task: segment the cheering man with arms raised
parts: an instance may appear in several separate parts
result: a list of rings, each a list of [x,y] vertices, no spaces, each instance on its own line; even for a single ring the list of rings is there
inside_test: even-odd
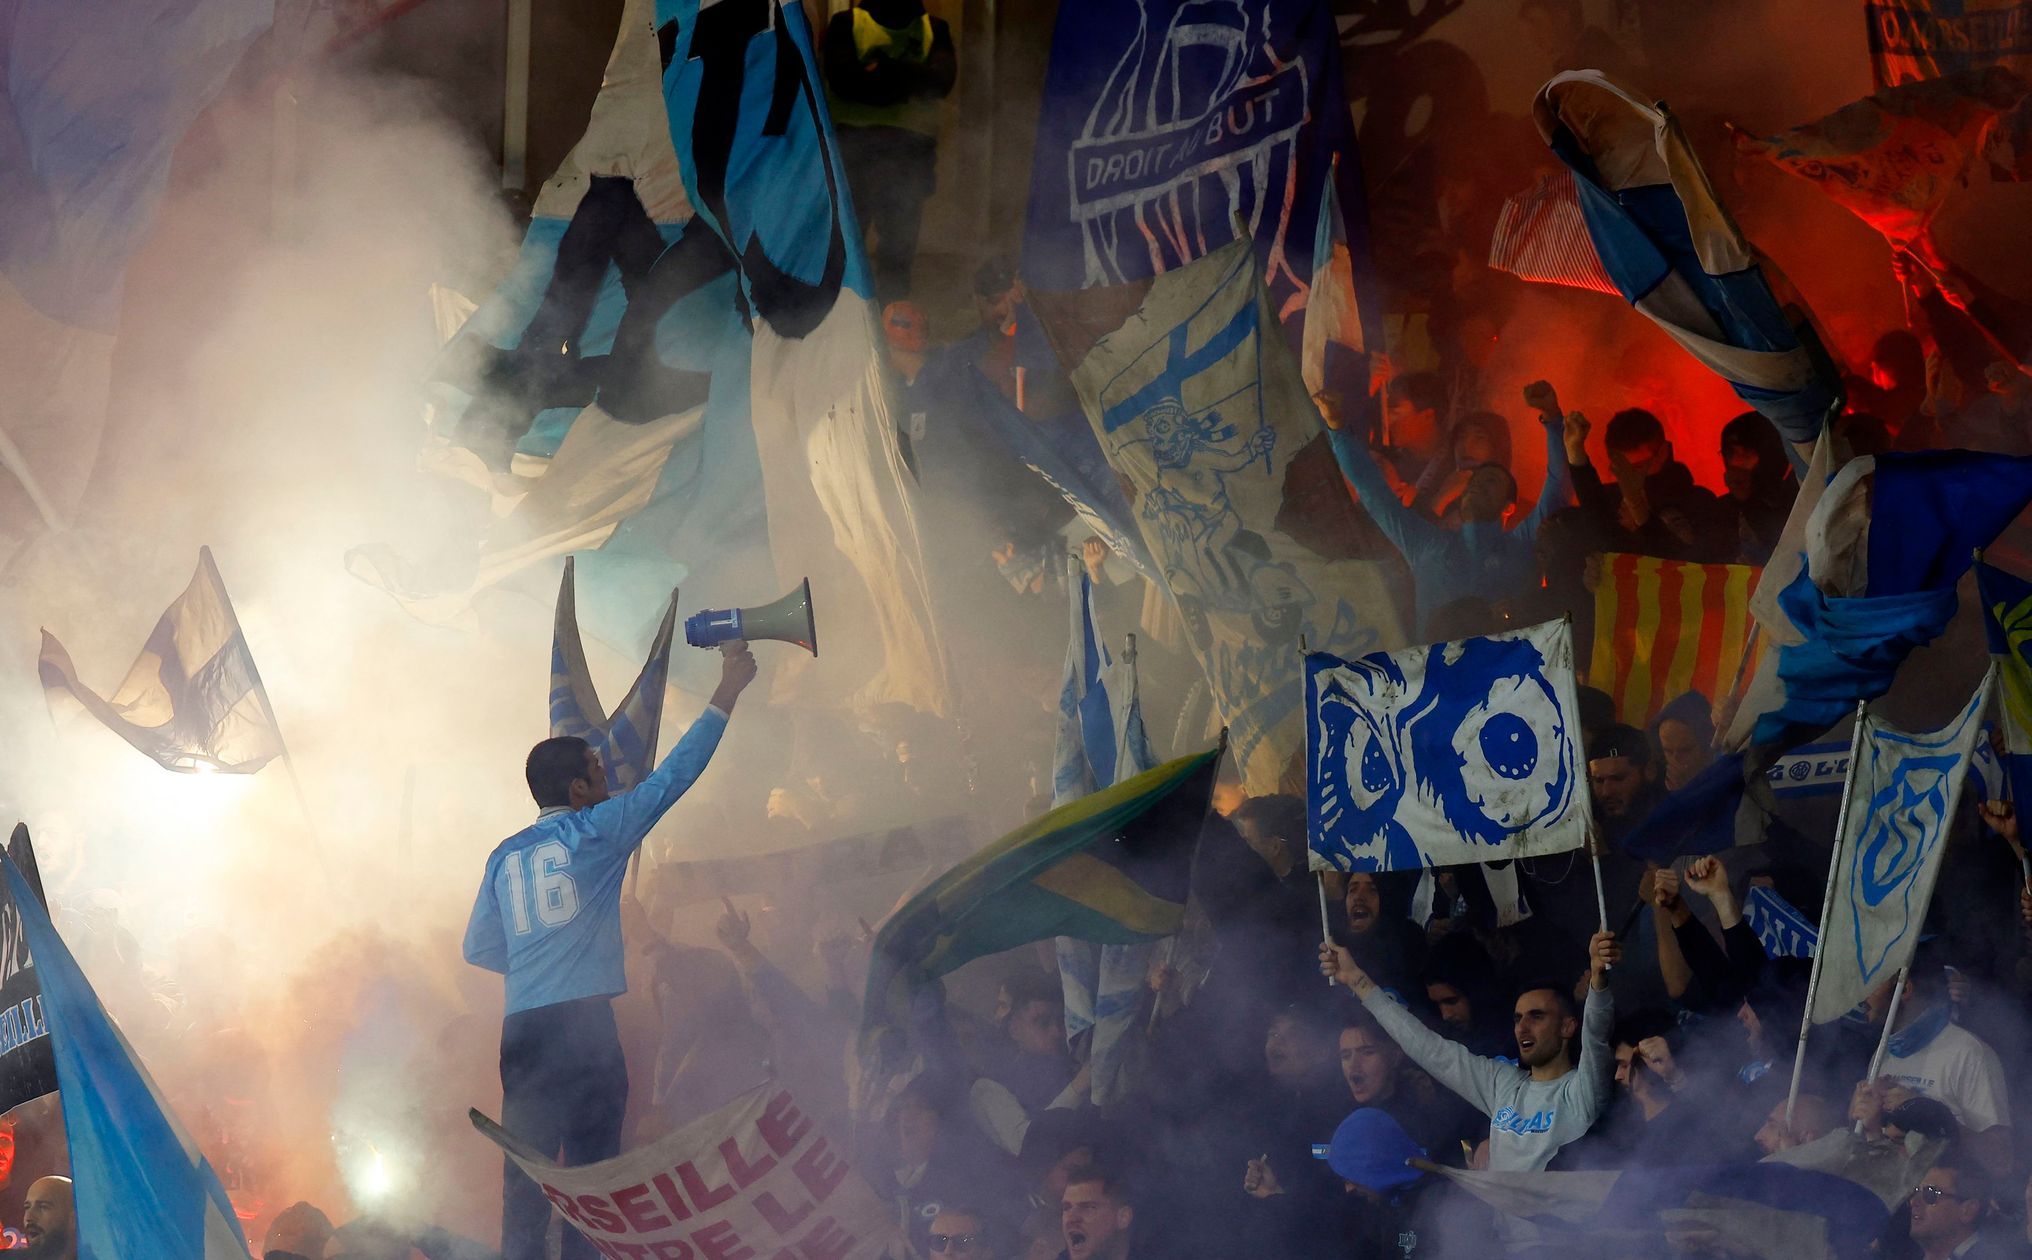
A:
[[[535,822],[499,844],[490,856],[464,941],[466,961],[505,975],[506,1006],[501,1045],[503,1127],[544,1155],[577,1165],[618,1155],[629,1081],[610,1000],[625,991],[620,899],[627,862],[657,821],[695,781],[715,751],[739,694],[756,675],[756,662],[743,643],[724,644],[723,675],[709,706],[655,770],[632,789],[610,797],[605,769],[597,752],[575,736],[546,739],[530,751],[525,775],[540,812]],[[551,1206],[541,1191],[509,1161],[505,1167],[502,1260],[540,1260]],[[567,1229],[564,1260],[592,1259],[596,1253],[584,1237]]]
[[[1534,985],[1517,995],[1514,1021],[1519,1063],[1477,1056],[1460,1044],[1435,1034],[1366,975],[1342,946],[1321,943],[1321,972],[1349,988],[1412,1061],[1491,1119],[1488,1168],[1492,1171],[1542,1171],[1562,1146],[1582,1136],[1610,1102],[1612,1058],[1607,1039],[1614,1022],[1613,998],[1607,988],[1607,971],[1620,959],[1621,949],[1612,933],[1596,932],[1591,941],[1587,999],[1580,1019],[1574,1017],[1571,992],[1554,985]],[[1577,1064],[1574,1053],[1576,1037],[1580,1044]]]

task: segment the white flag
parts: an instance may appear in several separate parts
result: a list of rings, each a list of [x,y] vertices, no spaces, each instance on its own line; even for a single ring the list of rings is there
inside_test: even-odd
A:
[[[1368,871],[1456,865],[1559,852],[1583,846],[1592,826],[1591,800],[1585,782],[1570,626],[1562,620],[1499,635],[1377,653],[1350,662],[1319,652],[1306,656],[1308,828],[1313,868]]]
[[[1921,930],[1994,681],[1993,667],[1959,715],[1939,730],[1917,734],[1904,732],[1867,713],[1852,769],[1831,900],[1823,915],[1822,968],[1811,1017],[1816,1025],[1839,1019],[1910,962]]]

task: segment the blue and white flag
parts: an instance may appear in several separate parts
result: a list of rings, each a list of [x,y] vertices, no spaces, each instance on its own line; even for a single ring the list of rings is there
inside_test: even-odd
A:
[[[1838,794],[1847,773],[1849,758],[1849,746],[1846,740],[1817,743],[1796,748],[1777,757],[1763,774],[1775,798],[1804,798]]]
[[[1841,394],[1838,374],[1826,356],[1813,354],[1811,320],[1774,266],[1750,245],[1722,205],[1676,119],[1658,106],[1588,69],[1558,74],[1539,90],[1534,110],[1539,131],[1555,154],[1573,170],[1583,218],[1602,266],[1625,299],[1706,366],[1727,380],[1744,402],[1764,414],[1796,446],[1812,443]]]
[[[1811,958],[1817,949],[1818,926],[1768,886],[1752,885],[1743,902],[1743,917],[1756,934],[1767,956],[1773,958]]]
[[[102,1005],[21,870],[11,858],[0,858],[24,939],[41,983],[43,1011],[54,1053],[74,1188],[79,1260],[148,1256],[157,1260],[244,1260],[250,1253],[229,1198],[215,1171],[175,1118],[152,1079]]]
[[[1353,401],[1366,391],[1366,339],[1362,325],[1355,265],[1340,207],[1336,179],[1323,180],[1322,203],[1316,219],[1311,261],[1313,270],[1303,314],[1301,365],[1306,387],[1315,395],[1330,389]]]
[[[1848,811],[1841,821],[1831,900],[1823,915],[1825,947],[1811,1017],[1816,1024],[1838,1020],[1911,961],[1920,933],[1995,680],[1992,667],[1957,717],[1936,732],[1907,733],[1866,712],[1851,776]]]
[[[1116,661],[1094,616],[1091,583],[1082,563],[1075,557],[1071,597],[1072,629],[1061,693],[1058,738],[1054,764],[1053,806],[1059,806],[1152,769],[1157,763],[1143,726],[1133,658]],[[1121,1088],[1129,1037],[1144,989],[1152,944],[1106,945],[1059,936],[1056,943],[1069,1040],[1092,1028],[1090,1097],[1097,1106],[1111,1101]]]
[[[612,793],[631,789],[653,770],[677,614],[677,591],[672,592],[667,609],[639,676],[610,716],[602,706],[585,659],[576,614],[574,560],[567,556],[555,614],[549,702],[550,736],[574,736],[585,740],[600,755]]]
[[[833,665],[822,674],[792,661],[778,666],[777,694],[801,686],[862,707],[891,701],[945,717],[955,711],[955,679],[936,632],[910,475],[899,450],[881,358],[871,276],[833,133],[804,8],[781,0],[656,0],[654,23],[662,54],[665,111],[686,194],[698,218],[731,256],[753,332],[749,394],[778,590],[808,578],[816,602],[829,610]]]
[[[1287,471],[1301,449],[1323,431],[1293,353],[1280,337],[1250,242],[1237,241],[1150,281],[1135,310],[1085,352],[1072,380],[1109,464],[1133,487],[1137,527],[1184,622],[1186,636],[1206,676],[1247,790],[1256,795],[1288,790],[1303,753],[1299,642],[1349,657],[1402,642],[1396,609],[1381,566],[1363,561],[1326,559],[1280,525]],[[1119,289],[1072,295],[1098,301],[1120,298]]]
[[[1308,774],[1308,828],[1313,869],[1384,871],[1534,856],[1582,847],[1594,825],[1580,731],[1570,624],[1562,620],[1485,638],[1474,638],[1345,660],[1322,652],[1305,658]]]
[[[1333,183],[1356,284],[1368,285],[1367,210],[1334,10],[1329,0],[1096,0],[1059,10],[1044,87],[1022,255],[1024,276],[1032,289],[1071,290],[1146,280],[1198,259],[1237,238],[1237,219],[1253,241],[1275,315],[1294,353],[1300,349],[1307,296],[1322,261],[1314,256],[1327,184]]]

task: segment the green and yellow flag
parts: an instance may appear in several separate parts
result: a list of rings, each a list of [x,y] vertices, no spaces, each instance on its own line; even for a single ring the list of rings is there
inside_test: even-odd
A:
[[[1059,936],[1107,944],[1149,942],[1177,933],[1182,924],[1197,841],[1209,807],[1224,743],[1206,752],[1180,758],[1053,809],[952,868],[894,912],[877,933],[864,1010],[869,1025],[903,1017],[912,991],[976,958]]]

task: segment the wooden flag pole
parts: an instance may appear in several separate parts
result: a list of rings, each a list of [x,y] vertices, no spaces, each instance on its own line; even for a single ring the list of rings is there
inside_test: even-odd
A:
[[[1324,872],[1318,872],[1317,884],[1323,945],[1331,945],[1332,943]],[[1331,976],[1327,977],[1330,986],[1336,985],[1336,981]]]
[[[1788,1132],[1792,1123],[1803,1075],[1804,1063],[1816,997],[1827,953],[1827,936],[1839,866],[1846,839],[1846,822],[1858,761],[1866,707],[1865,702],[1859,700],[1856,706],[1849,758],[1838,809],[1836,833],[1830,858],[1813,965],[1810,972],[1805,1011],[1802,1016],[1786,1103],[1785,1120]]]

